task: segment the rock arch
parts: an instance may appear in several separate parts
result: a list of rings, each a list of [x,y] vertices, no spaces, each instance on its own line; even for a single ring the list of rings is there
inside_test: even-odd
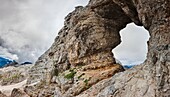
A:
[[[114,53],[114,57],[117,59],[118,63],[123,65],[126,68],[130,68],[136,65],[138,65],[142,63],[146,60],[146,56],[148,51],[148,47],[147,43],[149,40],[150,35],[149,34],[148,30],[147,30],[142,26],[137,26],[137,25],[133,23],[128,23],[130,24],[127,24],[125,28],[121,29],[119,33],[120,33],[121,37],[121,43],[111,51]]]
[[[90,0],[89,4],[85,7],[76,7],[76,9],[65,18],[65,22],[64,26],[60,31],[58,35],[50,49],[43,54],[38,60],[35,65],[30,71],[29,75],[28,84],[36,82],[42,80],[46,82],[50,88],[50,82],[58,84],[52,84],[56,88],[59,84],[59,90],[53,90],[58,92],[56,95],[69,96],[91,97],[96,96],[100,97],[104,96],[106,97],[110,96],[119,97],[139,97],[143,96],[148,97],[162,97],[170,95],[169,73],[170,65],[169,50],[170,38],[169,34],[170,28],[169,22],[170,18],[170,10],[169,6],[170,4],[168,0],[127,0]],[[120,65],[116,64],[112,54],[110,51],[120,43],[120,38],[119,31],[125,27],[127,23],[131,23],[129,22],[133,22],[138,25],[143,25],[150,33],[151,37],[149,43],[149,52],[147,57],[147,61],[142,65],[136,67],[132,69],[116,75],[112,77],[111,76],[117,72],[123,71],[123,69]],[[26,87],[27,94],[30,94],[27,89]],[[81,76],[84,79],[80,80]],[[111,87],[112,92],[109,91]]]

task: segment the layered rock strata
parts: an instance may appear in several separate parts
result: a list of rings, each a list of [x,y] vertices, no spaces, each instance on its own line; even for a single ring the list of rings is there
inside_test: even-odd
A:
[[[83,97],[169,97],[170,95],[170,49],[170,7],[169,9],[170,2],[167,0],[127,0],[90,0],[89,4],[85,7],[80,6],[76,8],[73,12],[68,15],[65,19],[64,27],[60,31],[58,35],[50,49],[43,54],[38,60],[35,65],[30,71],[29,75],[28,84],[39,83],[32,86],[27,86],[25,90],[29,95],[42,97],[51,95],[55,95],[57,97],[76,97],[74,96]],[[116,73],[124,70],[121,65],[115,63],[115,60],[111,51],[114,48],[121,42],[120,39],[119,31],[124,28],[127,24],[133,22],[138,25],[143,25],[149,32],[151,37],[148,43],[148,50],[147,60],[142,64],[126,71],[112,76]]]

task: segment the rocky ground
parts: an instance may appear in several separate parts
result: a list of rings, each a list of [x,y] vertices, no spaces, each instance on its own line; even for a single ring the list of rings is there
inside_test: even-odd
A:
[[[0,89],[1,93],[3,93],[5,95],[10,96],[12,91],[14,88],[18,88],[23,89],[23,88],[26,84],[28,75],[26,74],[28,74],[28,70],[34,65],[31,64],[27,64],[29,65],[23,65],[18,67],[8,66],[10,67],[5,67],[0,69]]]

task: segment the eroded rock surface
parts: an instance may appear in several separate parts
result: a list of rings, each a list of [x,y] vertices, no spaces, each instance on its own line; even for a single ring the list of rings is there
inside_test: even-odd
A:
[[[167,0],[127,0],[90,0],[89,4],[85,7],[80,6],[76,8],[73,12],[68,15],[65,19],[64,27],[60,31],[53,44],[50,49],[43,54],[38,60],[33,68],[29,71],[29,78],[27,83],[32,85],[26,87],[25,92],[32,96],[37,96],[42,97],[54,95],[57,97],[125,97],[169,97],[170,95],[170,49],[170,7],[169,9],[170,2]],[[121,42],[120,39],[119,31],[125,27],[129,22],[133,22],[139,25],[143,25],[150,33],[151,37],[148,43],[149,48],[149,52],[145,63],[123,72],[124,70],[122,66],[116,63],[111,50],[117,46]],[[119,73],[114,76],[112,76],[116,73]]]
[[[34,67],[30,72],[30,78],[27,83],[33,83],[37,81],[44,80],[48,83],[55,77],[60,81],[55,82],[63,89],[60,91],[66,95],[74,96],[87,89],[92,85],[104,79],[108,78],[112,76],[116,73],[124,70],[122,66],[118,64],[116,64],[115,60],[111,51],[115,47],[120,43],[120,39],[119,30],[126,26],[131,20],[126,16],[121,8],[110,0],[110,1],[106,3],[104,2],[100,3],[103,5],[90,4],[86,7],[76,7],[76,9],[65,18],[65,25],[61,31],[60,30],[59,35],[56,39],[55,42],[51,48],[43,55],[39,59]],[[63,80],[67,80],[64,83]],[[56,81],[51,81],[54,82]]]

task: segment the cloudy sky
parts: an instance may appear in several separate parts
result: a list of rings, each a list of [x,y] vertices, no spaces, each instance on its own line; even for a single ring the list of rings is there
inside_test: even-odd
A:
[[[64,22],[64,18],[69,12],[73,11],[75,6],[81,5],[85,6],[88,2],[88,0],[0,0],[0,56],[2,57],[6,57],[11,58],[20,62],[26,61],[30,61],[35,62],[39,56],[47,50],[51,45],[52,44],[57,33],[62,27]],[[122,37],[122,43],[117,48],[113,50],[115,54],[115,57],[119,60],[124,64],[137,64],[142,62],[145,60],[147,49],[146,45],[146,41],[147,41],[149,36],[147,32],[141,27],[137,27],[136,28],[134,24],[129,24],[128,26],[127,24],[127,29],[123,29],[120,33]]]

